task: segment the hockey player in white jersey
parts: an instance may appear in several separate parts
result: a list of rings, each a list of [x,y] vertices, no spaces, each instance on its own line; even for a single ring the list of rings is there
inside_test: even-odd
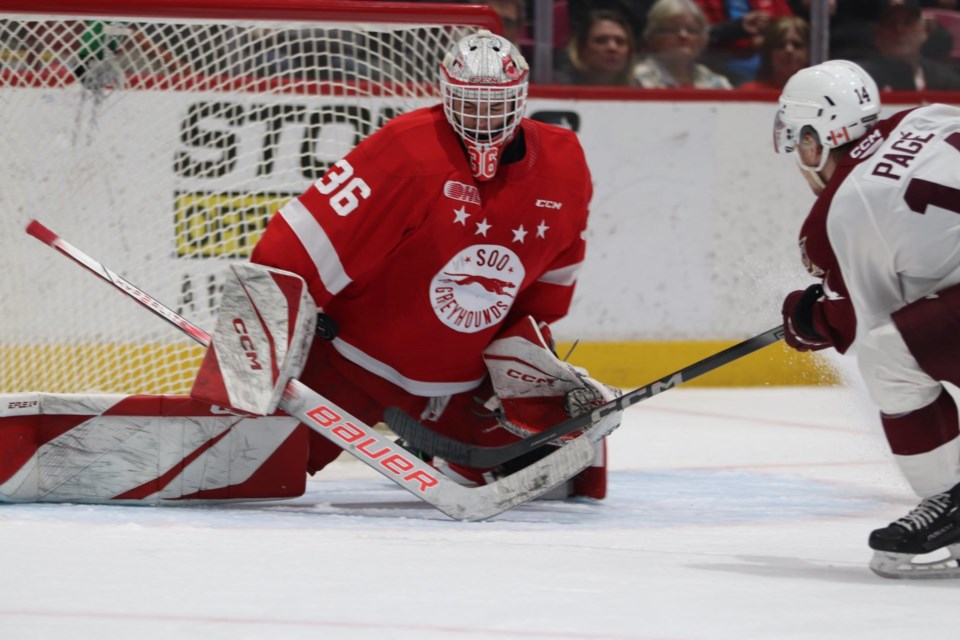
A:
[[[799,351],[814,351],[833,347],[842,353],[854,346],[861,375],[880,416],[888,443],[907,481],[922,500],[909,514],[870,534],[869,545],[876,551],[870,567],[880,576],[898,578],[960,577],[960,444],[957,407],[942,382],[960,383],[960,109],[939,103],[907,110],[880,121],[877,85],[861,67],[847,61],[831,61],[799,71],[784,85],[773,131],[777,153],[793,153],[803,174],[818,198],[799,232],[799,245],[805,267],[820,282],[786,296],[782,309],[788,344]],[[950,557],[936,561],[914,558],[945,547]]]

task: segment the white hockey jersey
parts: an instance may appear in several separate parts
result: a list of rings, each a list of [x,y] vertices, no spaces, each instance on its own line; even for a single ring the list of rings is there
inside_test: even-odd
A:
[[[838,351],[845,352],[859,335],[889,320],[890,314],[904,305],[960,282],[960,108],[937,104],[901,112],[879,123],[841,162],[804,222],[799,240],[805,266],[812,275],[822,278],[826,299],[816,312],[825,320]]]

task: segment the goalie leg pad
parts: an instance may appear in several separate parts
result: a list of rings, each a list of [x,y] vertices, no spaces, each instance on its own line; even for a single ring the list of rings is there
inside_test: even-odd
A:
[[[290,498],[302,495],[305,488],[306,428],[290,418],[274,416],[253,418],[214,412],[210,407],[183,397],[153,396],[21,394],[0,396],[0,502],[63,502],[149,504],[157,503]]]
[[[226,407],[252,415],[270,415],[276,410],[286,384],[302,372],[315,329],[317,310],[302,278],[295,274],[253,264],[238,264],[229,267],[223,289],[216,327],[191,392],[191,397],[210,404]]]
[[[595,443],[596,457],[593,463],[572,479],[571,497],[586,497],[600,500],[605,498],[607,490],[606,438]]]

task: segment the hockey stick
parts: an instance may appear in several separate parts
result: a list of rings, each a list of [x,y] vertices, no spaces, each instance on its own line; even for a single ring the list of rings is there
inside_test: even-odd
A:
[[[399,409],[391,408],[386,411],[386,423],[404,440],[405,445],[451,462],[477,468],[488,468],[495,467],[575,431],[595,425],[609,414],[622,411],[630,406],[750,354],[783,338],[783,326],[781,325],[726,349],[654,382],[629,392],[596,408],[592,411],[564,421],[545,431],[513,443],[497,447],[476,446],[457,441],[433,431]]]
[[[484,520],[537,497],[574,476],[592,462],[595,454],[593,443],[588,437],[580,439],[520,471],[481,487],[466,487],[458,484],[396,443],[381,434],[297,380],[293,379],[286,386],[280,406],[284,411],[414,495],[454,519],[469,521]],[[58,236],[35,219],[26,227],[28,233],[82,266],[156,314],[179,328],[205,347],[210,344],[210,335]]]

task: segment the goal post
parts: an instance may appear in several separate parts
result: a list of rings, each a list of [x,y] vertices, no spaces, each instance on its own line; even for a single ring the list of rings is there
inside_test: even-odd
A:
[[[439,61],[455,40],[478,26],[500,31],[499,18],[487,7],[452,4],[287,0],[88,0],[80,8],[75,0],[0,0],[0,209],[5,226],[0,243],[0,393],[32,391],[55,393],[91,392],[175,394],[188,392],[203,351],[137,306],[90,283],[22,233],[29,219],[37,218],[81,248],[93,250],[118,273],[202,327],[212,328],[222,270],[231,261],[246,260],[273,212],[320,177],[325,169],[396,114],[439,101],[435,78]]]

